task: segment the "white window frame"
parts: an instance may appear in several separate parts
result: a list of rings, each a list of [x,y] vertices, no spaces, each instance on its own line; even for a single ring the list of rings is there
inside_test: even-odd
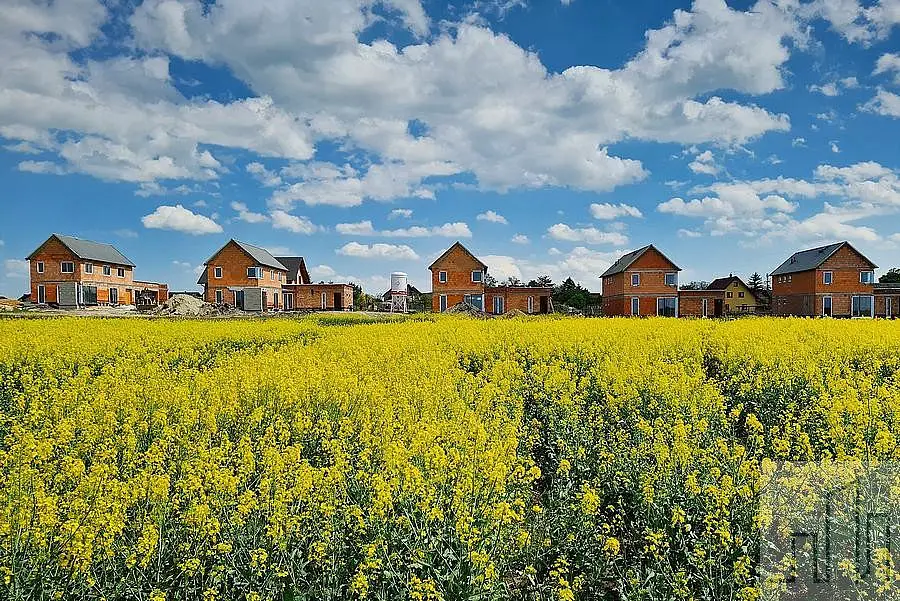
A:
[[[84,273],[87,274],[93,274],[94,272],[94,267],[93,263],[85,263],[83,266]]]
[[[446,294],[440,294],[439,297],[439,312],[445,312],[448,307],[448,299]]]
[[[219,289],[218,289],[216,290],[215,291],[215,300],[216,304],[223,304],[224,302],[224,294],[223,290]]]
[[[708,300],[707,298],[703,298],[702,300],[701,298],[701,316],[704,318],[708,317]]]
[[[677,287],[677,272],[671,272],[665,274],[665,285],[672,287]],[[672,278],[672,283],[670,284],[667,279]]]
[[[493,296],[493,308],[495,314],[504,314],[504,298],[501,296]]]
[[[532,296],[528,296],[527,299],[527,313],[532,315],[535,311],[534,310],[534,297]]]
[[[640,274],[638,273],[632,273],[631,276],[631,286],[634,287],[639,287],[640,285]]]
[[[102,268],[102,274],[105,276],[111,276],[112,274],[111,267],[108,265],[103,265]]]
[[[675,300],[674,313],[674,317],[678,317],[678,297],[665,296],[667,297],[657,297],[657,308],[656,306],[657,316],[661,315],[660,314],[660,300]]]
[[[223,276],[223,267],[221,266],[214,266],[214,278],[217,279],[221,279]]]
[[[263,274],[261,267],[247,267],[247,275],[248,279],[262,279]],[[252,275],[250,274],[252,269]]]
[[[853,300],[857,298],[867,298],[871,299],[870,308],[870,313],[869,318],[874,317],[874,295],[851,295],[851,317],[860,318],[866,318],[866,316],[853,316]]]
[[[283,298],[284,310],[288,311],[293,310],[294,304],[294,297],[293,293],[284,293]]]
[[[36,267],[37,273],[41,274],[44,273],[44,262],[42,261],[37,261],[36,263]]]
[[[829,316],[829,317],[833,316],[833,299],[831,295],[823,296],[823,301],[822,316]],[[825,300],[827,299],[831,305],[830,309],[830,313],[825,313]]]
[[[874,271],[868,270],[870,271],[860,271],[860,283],[865,284],[870,284],[874,283]],[[865,280],[864,276],[868,276],[868,281]]]
[[[484,278],[483,277],[483,271],[475,270],[473,270],[471,274],[472,282],[475,283],[483,283]],[[478,275],[478,279],[476,279],[476,274]]]
[[[438,282],[443,284],[447,283],[448,279],[447,271],[439,271],[438,276]]]
[[[60,272],[64,274],[75,274],[75,263],[70,261],[62,261],[60,264]],[[66,264],[72,267],[67,270],[65,268]]]
[[[322,292],[321,295],[321,309],[326,311],[327,307],[327,292]]]
[[[37,299],[35,299],[38,304],[46,304],[46,285],[38,285],[37,290]]]
[[[113,287],[108,289],[108,301],[110,305],[115,304],[119,304],[118,292],[118,288]],[[115,300],[113,300],[113,296],[115,296]]]
[[[892,318],[892,297],[888,296],[885,299],[885,318]]]
[[[833,281],[833,272],[831,271],[824,271],[823,274],[823,285],[832,285]]]
[[[121,278],[125,278],[125,269],[120,267],[118,268],[117,269],[117,277]]]
[[[631,305],[630,307],[632,316],[640,316],[640,301],[639,297],[631,297]]]

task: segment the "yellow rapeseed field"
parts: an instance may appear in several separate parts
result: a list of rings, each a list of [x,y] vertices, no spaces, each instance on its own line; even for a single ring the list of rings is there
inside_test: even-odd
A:
[[[447,316],[378,324],[354,317],[223,321],[0,319],[0,599],[298,600],[303,599],[758,599],[754,565],[758,543],[760,474],[773,460],[900,458],[900,322],[754,319],[731,321],[518,318],[481,321]]]

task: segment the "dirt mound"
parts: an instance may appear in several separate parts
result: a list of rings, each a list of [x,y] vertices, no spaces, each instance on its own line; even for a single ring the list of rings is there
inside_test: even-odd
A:
[[[193,296],[184,294],[175,294],[156,310],[155,315],[168,316],[208,317],[226,314],[232,310],[226,305],[218,305],[205,302]]]
[[[518,317],[524,317],[528,315],[522,311],[517,309],[514,309],[507,312],[503,315],[503,318],[510,319]]]
[[[446,309],[446,313],[453,314],[467,315],[473,317],[481,319],[485,319],[490,317],[489,314],[466,302],[461,302]]]
[[[10,311],[22,308],[23,305],[24,304],[16,300],[10,299],[3,298],[5,299],[0,299],[0,311]]]

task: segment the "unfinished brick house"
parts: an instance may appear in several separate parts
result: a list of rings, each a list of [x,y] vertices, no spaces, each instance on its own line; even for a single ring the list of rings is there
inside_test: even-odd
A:
[[[33,302],[69,308],[97,305],[135,305],[139,307],[154,306],[166,301],[168,297],[168,288],[166,284],[134,280],[135,265],[114,246],[59,234],[53,234],[27,257],[30,263],[30,289]]]
[[[283,309],[287,311],[294,310],[352,310],[354,297],[353,287],[348,284],[338,283],[312,283],[303,257],[296,256],[280,257],[275,258],[287,268],[287,280],[283,287]]]
[[[651,244],[623,255],[602,274],[603,314],[607,316],[646,316],[655,315],[673,317],[678,317],[678,273],[682,270]]]
[[[715,318],[723,317],[725,314],[725,290],[720,290],[705,289],[701,290],[680,290],[678,293],[678,317]]]
[[[231,305],[247,311],[264,311],[282,309],[282,289],[287,280],[288,269],[265,249],[231,239],[204,263],[205,269],[197,283],[203,286],[203,298],[206,302]]]
[[[874,284],[874,270],[877,266],[846,241],[796,252],[771,273],[772,291],[772,311],[774,315],[856,317],[873,317],[875,313]]]
[[[874,313],[876,317],[881,317],[891,319],[896,318],[898,310],[900,310],[900,283],[874,283],[873,287],[875,308]]]
[[[429,266],[432,276],[432,311],[442,312],[459,303],[465,302],[483,311],[497,315],[516,310],[530,314],[547,313],[552,312],[551,287],[488,286],[484,285],[488,267],[460,243],[456,242]]]

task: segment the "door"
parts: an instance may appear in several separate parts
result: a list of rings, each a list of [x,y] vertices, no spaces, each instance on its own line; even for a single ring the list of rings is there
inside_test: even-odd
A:
[[[440,312],[444,312],[447,310],[447,306],[448,302],[447,295],[440,295],[439,300],[439,308]]]
[[[342,294],[339,292],[335,292],[333,295],[333,306],[334,310],[343,310],[342,298]]]
[[[293,309],[293,294],[286,294],[288,293],[284,294],[284,308],[287,312],[288,311]]]
[[[890,297],[886,297],[885,302],[886,302],[885,313],[885,317],[887,318],[891,318],[892,316],[892,298]]]
[[[832,296],[824,296],[823,299],[823,316],[832,316]]]
[[[723,309],[724,301],[721,299],[714,299],[714,316],[717,318],[722,317],[723,313]]]
[[[273,293],[273,300],[274,308],[277,309],[279,305],[279,294],[277,293]]]
[[[118,304],[118,289],[116,288],[110,288],[109,291],[109,304],[114,305]]]
[[[262,291],[261,294],[261,308],[260,310],[264,312],[268,310],[267,297],[268,293],[266,291]]]
[[[82,294],[83,304],[88,305],[97,305],[97,286],[82,286]]]
[[[639,297],[631,297],[631,315],[636,316],[640,315],[639,302]]]
[[[545,314],[549,313],[549,297],[545,296],[541,296],[539,299],[540,313]]]
[[[322,291],[321,296],[321,307],[322,311],[327,309],[327,293]]]
[[[37,304],[46,304],[46,290],[44,285],[39,285],[37,289]]]
[[[215,290],[215,302],[220,305],[223,304],[224,299],[223,296],[223,291],[219,289]]]
[[[502,296],[494,296],[493,299],[493,313],[499,315],[504,313],[504,300]]]

